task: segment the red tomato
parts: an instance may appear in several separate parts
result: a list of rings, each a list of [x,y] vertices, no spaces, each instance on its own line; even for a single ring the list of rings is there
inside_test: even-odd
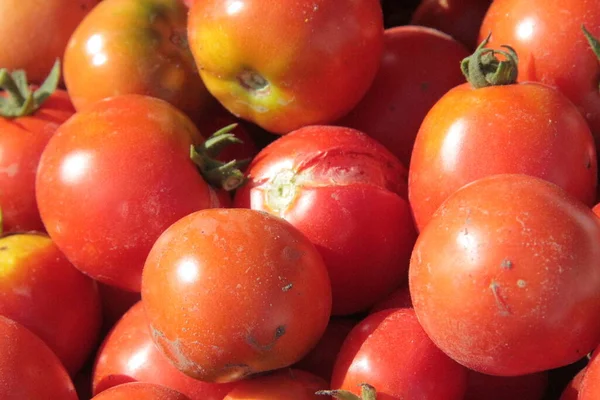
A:
[[[300,129],[279,139],[260,152],[248,169],[248,182],[236,192],[234,205],[268,212],[286,219],[307,236],[316,246],[325,260],[331,280],[333,295],[333,315],[351,314],[366,309],[399,286],[405,280],[410,254],[416,235],[410,209],[406,197],[406,171],[403,165],[379,143],[358,131],[347,128],[328,126],[313,126]]]
[[[357,106],[345,117],[340,120],[338,124],[354,128],[364,132],[384,145],[406,165],[409,164],[414,141],[420,126],[428,111],[442,95],[452,88],[464,82],[464,77],[458,67],[461,60],[468,56],[466,48],[447,35],[429,28],[409,26],[404,26],[385,30],[385,45],[380,67],[375,79],[369,90]]]
[[[578,372],[564,389],[559,400],[580,400],[579,394],[581,389],[581,384],[586,372],[586,368],[584,368]]]
[[[252,374],[288,366],[298,361],[316,345],[326,328],[331,312],[331,287],[325,266],[318,252],[309,240],[286,221],[265,213],[244,209],[209,209],[190,214],[169,227],[156,242],[147,259],[143,273],[142,296],[154,340],[177,368],[196,379],[214,382],[236,381]]]
[[[172,104],[190,116],[196,115],[213,100],[203,85],[187,42],[187,7],[179,0],[103,0],[79,25],[71,37],[65,52],[64,75],[66,85],[77,110],[83,110],[99,100],[117,95],[128,94],[139,94],[160,98]]]
[[[200,143],[200,134],[188,118],[165,101],[140,95],[122,95],[98,102],[88,110],[80,112],[59,128],[48,144],[42,155],[37,176],[36,191],[40,214],[50,236],[76,267],[99,281],[130,291],[139,291],[143,264],[153,243],[166,228],[180,218],[194,211],[210,207],[212,201],[209,187],[190,158],[190,145]]]
[[[600,356],[597,355],[600,353],[597,349],[592,356],[588,364],[585,369],[585,371],[580,378],[579,386],[578,391],[579,389],[577,400],[597,400],[600,396]],[[577,381],[574,382],[575,389],[577,389]]]
[[[176,369],[158,349],[152,339],[142,303],[138,301],[123,317],[106,337],[96,357],[93,376],[93,393],[97,394],[117,385],[136,381],[161,385],[168,387],[188,396],[190,400],[221,400],[233,388],[232,384],[212,384],[193,379]]]
[[[600,137],[600,94],[598,88],[598,77],[600,73],[600,64],[582,31],[582,24],[597,38],[600,34],[600,8],[597,0],[495,0],[491,5],[485,17],[480,30],[480,40],[492,33],[490,46],[509,44],[519,53],[519,81],[537,81],[556,87],[574,103],[589,122],[591,129],[598,141]]]
[[[408,284],[401,287],[393,292],[388,296],[377,303],[370,309],[369,313],[372,314],[379,311],[395,308],[412,308],[412,302],[409,289]]]
[[[53,93],[44,101],[39,103],[33,108],[16,113],[16,117],[9,117],[7,112],[0,107],[0,204],[2,208],[4,232],[44,231],[44,227],[39,214],[35,197],[35,176],[40,156],[50,138],[58,127],[75,112],[66,92],[61,90],[55,90],[60,72],[60,65],[56,64],[50,78],[54,83],[48,92]],[[21,96],[18,106],[22,106],[27,95],[19,90],[13,95],[6,95],[14,100]],[[0,88],[5,88],[11,86],[7,81],[14,84],[13,76],[7,75],[1,79],[5,82],[0,82]],[[3,2],[0,6],[0,10],[7,3]]]
[[[190,46],[204,82],[209,91],[233,114],[254,122],[271,132],[284,134],[306,125],[329,123],[349,112],[366,92],[373,81],[379,65],[383,46],[383,25],[382,10],[378,0],[364,0],[346,3],[341,8],[338,3],[325,0],[278,2],[271,0],[205,0],[194,2],[190,10],[188,28]]]
[[[597,263],[600,258],[600,222],[586,206],[555,185],[541,179],[525,175],[495,175],[477,181],[455,192],[436,212],[418,238],[411,260],[409,282],[414,308],[424,329],[440,349],[462,364],[476,371],[493,375],[517,376],[559,367],[577,361],[597,345],[600,332],[600,270]]]
[[[465,396],[462,400],[506,400],[510,399],[527,400],[543,400],[548,385],[548,373],[545,371],[527,375],[506,377],[488,375],[479,373],[474,371],[468,371],[467,388]]]
[[[328,398],[314,393],[320,390],[326,389],[328,385],[326,381],[319,377],[304,371],[289,369],[283,369],[270,374],[242,381],[236,385],[236,386],[223,400],[300,400],[325,400]]]
[[[427,336],[420,325],[413,309],[391,309],[372,314],[367,317],[352,330],[343,345],[335,365],[331,385],[332,389],[342,389],[356,394],[360,393],[362,383],[367,383],[373,386],[377,392],[377,400],[431,399],[462,400],[466,389],[467,370],[452,360],[439,350]]]
[[[5,400],[22,400],[26,399],[45,400],[77,400],[77,395],[70,377],[57,357],[42,340],[21,325],[7,318],[0,316],[0,364],[0,399]]]
[[[158,385],[143,383],[129,383],[114,387],[99,394],[93,397],[92,400],[174,400],[190,400],[188,397],[176,391],[166,387]]]
[[[101,305],[96,283],[73,267],[65,257],[46,235],[38,234],[15,234],[0,238],[0,314],[12,319],[22,324],[38,336],[55,352],[72,376],[80,369],[96,345],[101,323]]]

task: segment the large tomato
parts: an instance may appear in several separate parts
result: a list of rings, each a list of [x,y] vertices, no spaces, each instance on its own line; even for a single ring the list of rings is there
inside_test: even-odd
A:
[[[7,90],[3,101],[11,100],[15,104],[0,106],[0,205],[3,214],[4,232],[43,231],[44,227],[40,218],[35,197],[35,177],[39,159],[44,148],[56,129],[75,112],[66,91],[56,89],[60,74],[60,63],[56,63],[44,86],[37,89],[20,88],[14,83],[22,76],[23,71],[16,71],[10,74],[8,70],[0,70],[0,88]],[[36,100],[30,107],[25,106],[28,95],[33,95]]]
[[[211,206],[211,191],[190,156],[190,147],[201,140],[200,133],[185,115],[163,100],[139,95],[123,95],[101,101],[85,111],[79,112],[59,128],[48,144],[41,157],[36,182],[36,192],[40,213],[47,231],[56,244],[76,267],[99,281],[132,291],[139,291],[143,264],[153,243],[168,226],[185,215]]]
[[[42,339],[55,352],[72,376],[80,369],[96,345],[101,323],[101,302],[95,282],[74,268],[49,238],[42,234],[15,234],[0,238],[0,314],[12,319],[22,324]]]
[[[114,386],[135,381],[162,385],[173,389],[186,395],[192,400],[221,400],[233,388],[232,384],[215,384],[203,382],[192,378],[175,368],[156,346],[152,339],[142,303],[138,302],[127,312],[106,337],[96,357],[93,375],[93,393],[97,394]]]
[[[600,141],[600,94],[598,87],[600,72],[600,64],[582,30],[582,24],[597,38],[600,34],[600,3],[596,0],[495,0],[490,7],[480,28],[480,40],[492,33],[490,46],[510,45],[518,52],[520,60],[519,81],[537,81],[556,87],[577,105],[583,116],[587,119],[596,138]]]
[[[596,202],[597,158],[592,134],[586,121],[571,102],[557,90],[539,83],[529,83],[513,84],[514,80],[508,79],[504,82],[485,82],[488,86],[472,77],[484,61],[490,56],[489,49],[478,49],[468,63],[470,83],[463,84],[451,90],[442,97],[427,114],[419,130],[413,151],[409,171],[409,197],[419,231],[425,227],[434,212],[448,196],[467,183],[489,175],[505,173],[520,173],[539,177],[559,185],[572,195],[590,206]],[[516,59],[508,59],[509,67],[516,68]]]
[[[468,51],[464,46],[445,34],[429,28],[409,26],[386,29],[384,36],[384,50],[381,60],[381,65],[374,81],[369,90],[356,107],[337,123],[364,132],[384,145],[408,167],[415,138],[422,122],[430,108],[450,89],[464,82],[464,77],[458,67],[461,60],[468,56]]]
[[[57,357],[44,342],[23,326],[7,318],[0,316],[0,374],[0,399],[5,400],[22,400],[26,399],[45,400],[77,400],[77,393],[67,372]]]
[[[348,391],[357,394],[361,392],[361,384],[370,384],[377,393],[377,400],[429,399],[462,400],[465,393],[467,377],[467,370],[440,351],[428,337],[420,325],[412,309],[390,309],[369,315],[350,332],[343,345],[335,365],[331,382],[332,389]]]
[[[379,0],[366,0],[347,2],[342,5],[328,0],[274,2],[270,0],[205,0],[194,2],[190,10],[188,25],[190,46],[204,82],[209,91],[233,114],[252,121],[272,132],[284,134],[306,125],[332,122],[349,111],[367,91],[377,71],[383,46],[383,18]]]
[[[103,392],[93,397],[92,400],[173,400],[190,400],[188,397],[174,390],[160,385],[144,383],[129,383],[117,386]]]
[[[2,19],[0,26],[0,67],[11,70],[24,69],[31,82],[39,84],[43,81],[57,58],[62,58],[68,41],[72,33],[84,17],[101,0],[1,0],[0,5],[0,15]]]
[[[132,93],[152,96],[166,100],[192,117],[197,116],[211,99],[200,78],[195,63],[187,43],[187,7],[179,0],[103,0],[79,25],[72,36],[65,52],[64,65],[64,79],[73,103],[78,110],[87,108],[98,100],[116,95]]]
[[[403,165],[379,143],[358,131],[347,128],[328,126],[310,126],[298,130],[278,139],[258,154],[248,170],[248,182],[236,192],[235,205],[268,212],[284,218],[305,234],[317,247],[324,259],[331,279],[333,295],[333,313],[337,315],[349,314],[364,310],[389,293],[405,280],[411,251],[416,235],[409,206],[406,200],[406,171]]]
[[[478,372],[503,376],[517,376],[559,367],[577,361],[596,346],[600,337],[600,245],[600,221],[589,208],[557,186],[544,180],[526,175],[508,174],[483,178],[460,189],[445,201],[419,236],[411,260],[409,280],[414,308],[426,332],[441,349],[457,361]]]
[[[299,360],[316,344],[326,328],[331,312],[331,288],[326,268],[318,252],[306,237],[285,221],[269,214],[247,209],[210,209],[193,213],[179,220],[163,233],[152,248],[144,267],[142,287],[142,296],[154,340],[177,368],[197,379],[215,382],[236,381],[252,374],[288,366]]]
[[[225,396],[223,400],[300,400],[327,400],[327,397],[316,394],[317,391],[327,389],[328,383],[322,378],[301,370],[289,369],[283,369],[270,374],[242,381],[236,385],[234,389]]]

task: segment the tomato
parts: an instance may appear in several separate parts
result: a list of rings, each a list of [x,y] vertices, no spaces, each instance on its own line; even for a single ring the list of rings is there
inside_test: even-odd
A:
[[[482,373],[503,376],[516,376],[547,370],[575,362],[594,348],[600,336],[600,270],[597,265],[600,258],[600,221],[589,208],[557,186],[544,180],[526,175],[506,174],[483,178],[460,189],[445,201],[419,236],[412,255],[409,273],[409,283],[414,308],[424,329],[440,349],[465,366]]]
[[[185,115],[163,100],[139,95],[123,95],[100,101],[86,111],[79,112],[59,128],[48,144],[41,157],[36,182],[36,194],[41,217],[50,236],[59,248],[77,268],[101,282],[131,291],[139,291],[143,264],[153,243],[166,228],[180,218],[194,211],[210,207],[212,201],[209,186],[190,157],[190,146],[201,141],[200,133]]]
[[[581,389],[581,384],[586,372],[586,368],[584,368],[578,372],[564,389],[559,400],[580,400],[579,394]]]
[[[519,54],[519,81],[537,81],[556,87],[572,101],[586,118],[598,142],[600,138],[600,94],[598,90],[600,67],[598,60],[582,31],[582,24],[597,38],[600,33],[600,7],[596,0],[500,0],[492,2],[480,28],[480,40],[491,32],[492,37],[489,45],[494,47],[505,44],[511,45]]]
[[[333,295],[333,315],[348,315],[366,309],[389,293],[406,279],[408,263],[416,235],[409,205],[406,199],[406,171],[403,165],[381,145],[361,132],[352,129],[332,126],[312,126],[300,129],[278,139],[258,154],[248,170],[248,182],[236,192],[234,205],[272,213],[287,220],[306,235],[316,246],[325,260],[331,280]]]
[[[221,400],[233,388],[232,384],[212,384],[193,379],[176,369],[158,349],[152,339],[142,303],[138,301],[123,317],[106,337],[96,357],[93,375],[93,393],[97,394],[117,385],[136,381],[162,385],[178,391],[188,396],[190,400]]]
[[[288,366],[300,360],[318,341],[327,326],[331,309],[331,288],[326,268],[318,252],[307,238],[285,221],[269,214],[246,209],[209,209],[193,213],[181,219],[167,229],[158,239],[150,252],[143,271],[142,296],[154,340],[160,348],[177,368],[196,379],[213,382],[236,381],[253,374]]]
[[[15,234],[0,238],[0,314],[21,323],[42,339],[58,356],[72,376],[80,369],[95,346],[101,323],[101,305],[96,283],[73,267],[50,239],[45,234]]]
[[[452,88],[464,82],[464,77],[457,67],[462,59],[468,56],[468,52],[464,46],[445,34],[425,27],[403,26],[385,30],[384,38],[384,50],[379,70],[373,83],[367,93],[353,110],[337,123],[365,132],[384,145],[408,167],[415,138],[420,126],[428,111],[442,95]]]
[[[359,394],[363,383],[371,384],[377,392],[377,400],[431,399],[462,400],[465,393],[467,373],[466,369],[452,360],[439,350],[427,336],[420,325],[412,309],[390,309],[369,315],[352,330],[343,345],[335,365],[331,385],[332,389],[340,389]]]
[[[69,41],[65,54],[64,68],[65,82],[75,107],[82,111],[100,99],[125,94],[139,94],[160,98],[167,101],[191,116],[198,114],[212,100],[200,78],[193,58],[187,43],[187,7],[179,0],[103,0],[79,25]]]
[[[414,25],[426,26],[437,29],[448,34],[472,50],[477,47],[479,30],[482,22],[492,0],[423,0],[412,15],[410,23]]]
[[[579,389],[577,400],[594,400],[599,398],[600,394],[600,386],[599,382],[600,370],[600,364],[599,351],[595,350],[588,364],[585,369],[585,373],[580,377],[579,388],[577,388],[577,381],[574,382],[575,389]]]
[[[209,91],[234,115],[249,120],[274,133],[284,134],[306,125],[330,123],[347,113],[356,105],[372,83],[378,68],[383,47],[383,25],[382,10],[378,0],[366,0],[349,2],[340,7],[338,3],[325,0],[282,2],[275,3],[271,0],[206,0],[194,2],[190,10],[188,28],[190,46],[204,82]]]
[[[449,91],[434,105],[425,118],[419,130],[413,151],[409,171],[409,197],[418,229],[425,227],[434,212],[448,196],[467,183],[489,175],[507,173],[521,173],[542,178],[558,185],[583,202],[591,206],[595,203],[597,179],[597,159],[593,138],[588,125],[573,104],[557,90],[539,83],[512,84],[510,80],[502,84],[476,88],[471,84],[461,85]],[[477,51],[471,61],[486,57],[485,53]],[[514,60],[505,61],[515,67]]]
[[[375,304],[369,311],[370,314],[380,311],[395,308],[412,308],[412,302],[408,285],[406,284],[397,289],[388,296]]]
[[[0,316],[0,364],[0,397],[4,400],[21,400],[25,399],[46,400],[77,400],[77,395],[70,377],[57,357],[44,342],[23,326],[3,316]]]
[[[69,118],[75,112],[66,91],[56,89],[60,73],[60,64],[56,64],[48,78],[50,86],[38,90],[32,87],[29,91],[35,90],[38,96],[45,92],[51,95],[44,100],[36,101],[33,107],[17,110],[0,107],[0,204],[3,214],[4,232],[43,231],[44,227],[39,214],[35,197],[35,176],[40,156],[48,141],[60,124]],[[0,74],[5,74],[0,80],[0,87],[6,90],[6,98],[19,99],[17,108],[23,107],[28,94],[23,90],[15,90],[12,86],[23,71],[16,71],[10,74],[4,69]]]
[[[502,377],[483,374],[473,371],[468,371],[467,388],[465,396],[463,400],[505,400],[509,399],[530,400],[542,400],[548,385],[548,374],[546,371],[520,376]]]
[[[188,397],[176,391],[166,387],[154,384],[140,383],[129,383],[114,387],[99,394],[93,397],[92,400],[166,400],[189,400]]]
[[[326,381],[319,377],[301,370],[287,369],[283,369],[270,374],[239,382],[231,392],[227,394],[223,400],[279,400],[283,399],[290,400],[323,400],[327,398],[316,394],[315,393],[319,390],[327,389],[328,385]]]
[[[0,5],[0,15],[2,15],[2,24],[0,24],[0,67],[11,70],[24,69],[30,81],[37,84],[42,83],[57,58],[62,58],[66,45],[72,33],[84,17],[101,0],[45,0],[41,2],[37,0],[1,0]]]

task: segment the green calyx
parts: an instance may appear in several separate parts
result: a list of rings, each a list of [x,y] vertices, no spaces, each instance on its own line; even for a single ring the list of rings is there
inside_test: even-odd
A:
[[[213,134],[202,144],[198,146],[192,145],[190,149],[190,157],[197,166],[204,179],[212,186],[230,191],[235,189],[242,185],[245,181],[244,173],[240,170],[250,163],[249,159],[224,162],[214,159],[219,155],[223,149],[232,144],[243,142],[230,132],[238,125],[232,124],[221,129]]]
[[[587,40],[592,50],[600,62],[600,41],[589,32],[585,26],[586,25],[582,25],[582,29],[583,33]],[[599,85],[599,89],[600,91],[600,87]]]
[[[376,391],[374,387],[366,383],[361,383],[361,393],[360,397],[355,394],[348,391],[342,390],[324,390],[315,392],[318,395],[322,395],[331,396],[337,399],[342,400],[376,400],[377,398]]]
[[[497,50],[486,48],[491,36],[491,32],[484,41],[480,44],[472,55],[462,60],[461,67],[463,74],[472,87],[476,89],[490,86],[509,85],[517,82],[518,70],[518,57],[515,50],[512,47],[505,45],[500,46],[505,50]],[[497,55],[503,55],[503,60],[498,59]]]
[[[6,69],[0,69],[0,89],[4,90],[9,96],[4,97],[0,97],[0,117],[9,118],[15,118],[30,115],[39,109],[42,105],[54,92],[57,88],[60,80],[61,64],[58,58],[49,75],[40,87],[36,90],[32,92],[27,81],[26,73],[22,70],[16,70],[11,73]]]

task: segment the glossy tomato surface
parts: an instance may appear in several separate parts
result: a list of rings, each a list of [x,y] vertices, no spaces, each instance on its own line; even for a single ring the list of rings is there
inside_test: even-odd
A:
[[[93,397],[92,400],[176,400],[189,400],[189,398],[182,394],[176,391],[163,386],[153,384],[141,383],[129,383],[114,387]]]
[[[575,362],[597,346],[600,335],[600,321],[596,318],[600,309],[600,246],[600,221],[589,208],[557,186],[541,179],[525,175],[507,174],[483,178],[456,191],[437,211],[418,239],[413,252],[409,274],[410,289],[414,308],[424,329],[436,344],[455,360],[478,372],[502,376],[516,376],[552,369]]]
[[[283,399],[290,400],[325,400],[328,398],[314,393],[328,388],[328,383],[323,379],[310,373],[301,370],[291,369],[283,369],[267,375],[245,380],[237,384],[235,388],[225,396],[224,400],[279,400]]]
[[[331,313],[331,286],[325,265],[317,250],[305,236],[284,220],[266,213],[245,209],[207,209],[187,215],[168,228],[155,243],[145,263],[142,285],[142,297],[155,343],[177,368],[197,379],[214,382],[236,381],[253,374],[285,367],[297,362],[316,344],[326,328]]]

